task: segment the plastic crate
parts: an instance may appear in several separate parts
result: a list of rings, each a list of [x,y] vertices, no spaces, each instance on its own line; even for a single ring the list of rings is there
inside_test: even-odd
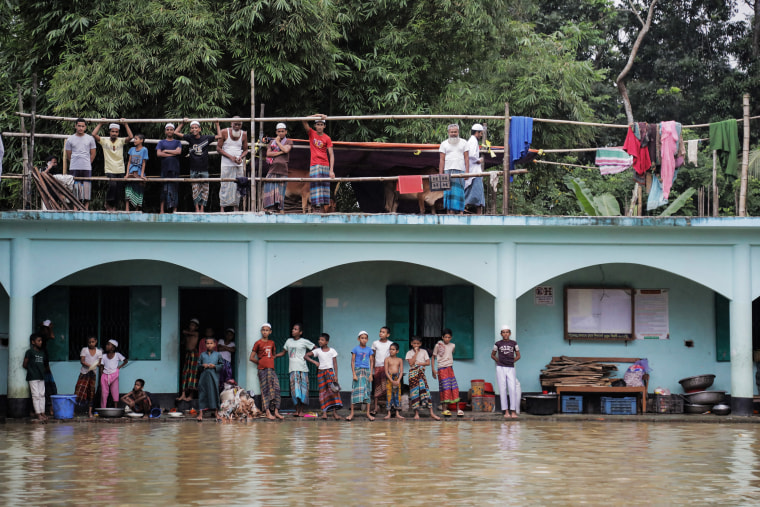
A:
[[[562,401],[561,403],[562,413],[574,413],[578,414],[582,413],[583,407],[583,396],[562,395]]]
[[[684,401],[682,396],[678,395],[666,395],[654,394],[650,396],[647,406],[649,412],[667,414],[680,414],[684,413]]]
[[[614,415],[633,415],[637,413],[636,403],[637,401],[636,397],[625,397],[619,398],[605,397],[601,397],[601,409],[603,414]]]

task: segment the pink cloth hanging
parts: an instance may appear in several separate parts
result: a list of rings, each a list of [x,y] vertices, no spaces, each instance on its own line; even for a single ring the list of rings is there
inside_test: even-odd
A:
[[[663,192],[664,199],[668,199],[675,172],[675,162],[676,143],[678,139],[678,135],[675,121],[667,121],[661,123],[661,172]]]

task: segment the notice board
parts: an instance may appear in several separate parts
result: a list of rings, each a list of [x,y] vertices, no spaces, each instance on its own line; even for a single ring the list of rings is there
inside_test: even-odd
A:
[[[628,287],[565,287],[564,301],[565,317],[565,340],[576,340],[627,341],[634,339],[634,308],[633,289]]]

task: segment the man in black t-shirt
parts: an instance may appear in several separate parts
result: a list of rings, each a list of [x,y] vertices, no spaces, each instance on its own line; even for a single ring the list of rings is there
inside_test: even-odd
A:
[[[179,131],[188,120],[186,117],[175,131],[175,137],[189,143],[190,173],[191,178],[209,178],[208,165],[208,153],[210,145],[216,138],[221,137],[219,123],[216,121],[217,135],[201,135],[201,127],[199,121],[192,121],[190,124],[190,134],[183,134]],[[204,212],[208,202],[209,190],[209,182],[193,182],[192,187],[193,200],[196,212]]]
[[[517,413],[520,401],[517,391],[517,381],[514,365],[521,357],[518,344],[512,338],[512,333],[510,327],[505,325],[501,330],[501,340],[497,341],[494,346],[491,353],[491,358],[496,362],[497,376],[497,383],[500,393],[501,408],[505,411],[504,418],[518,418]]]

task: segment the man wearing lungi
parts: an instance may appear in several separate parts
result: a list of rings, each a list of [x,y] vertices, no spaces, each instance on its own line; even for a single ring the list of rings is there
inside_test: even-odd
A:
[[[333,144],[330,137],[324,133],[325,127],[325,121],[327,116],[323,114],[316,114],[319,118],[314,121],[314,129],[311,129],[305,119],[302,123],[308,134],[310,149],[310,163],[309,178],[335,178],[334,169],[334,159]],[[310,185],[310,197],[311,205],[319,212],[324,212],[325,208],[330,204],[330,182],[312,182]]]
[[[440,154],[439,169],[439,174],[455,175],[469,172],[469,147],[467,142],[459,137],[459,126],[451,123],[448,127],[448,139],[442,142],[439,149]],[[450,189],[444,192],[444,207],[449,214],[463,214],[465,199],[465,195],[463,183],[461,178],[452,178]]]
[[[480,156],[480,144],[484,136],[484,126],[476,122],[471,128],[471,136],[468,141],[469,170],[469,174],[478,174],[482,173],[482,165],[484,162],[484,158]],[[465,179],[464,187],[465,189],[465,205],[472,206],[475,210],[475,214],[482,215],[485,203],[484,194],[483,179],[479,177],[474,177]]]

